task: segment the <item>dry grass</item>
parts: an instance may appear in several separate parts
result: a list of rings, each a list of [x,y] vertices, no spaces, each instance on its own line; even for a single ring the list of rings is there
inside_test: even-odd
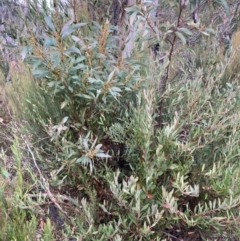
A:
[[[234,80],[239,79],[240,73],[240,31],[236,31],[233,35],[232,37],[231,44],[229,62],[228,68],[226,70],[224,77],[224,82],[230,83]]]
[[[20,117],[22,116],[24,100],[26,96],[26,93],[30,93],[28,92],[33,91],[36,89],[35,83],[34,85],[33,77],[30,72],[23,64],[24,63],[19,63],[19,70],[17,71],[13,69],[9,70],[11,71],[12,80],[11,83],[6,84],[5,87],[5,91],[7,99],[8,104],[7,104],[9,109],[13,112],[16,117]]]
[[[0,80],[1,80],[0,85],[0,150],[2,150],[6,153],[9,153],[10,151],[11,135],[11,130],[9,125],[11,122],[11,116],[8,105],[8,101],[6,95],[6,93],[3,82],[3,78],[1,75]]]

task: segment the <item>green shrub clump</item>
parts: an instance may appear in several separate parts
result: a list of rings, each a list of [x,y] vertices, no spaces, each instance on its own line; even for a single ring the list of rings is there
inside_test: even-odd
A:
[[[202,64],[195,70],[194,49],[183,48],[187,42],[187,38],[195,32],[209,36],[214,30],[202,28],[189,29],[179,21],[186,14],[184,6],[175,2],[173,8],[164,2],[163,7],[172,14],[174,22],[159,23],[159,28],[147,38],[145,33],[151,29],[147,17],[152,8],[130,7],[126,10],[130,16],[130,27],[134,26],[136,31],[134,47],[130,57],[124,59],[120,56],[118,30],[106,21],[102,23],[92,21],[85,3],[83,22],[77,23],[67,18],[63,11],[51,11],[44,5],[40,12],[34,3],[30,8],[31,12],[36,18],[44,36],[32,30],[28,44],[22,51],[22,55],[31,68],[33,74],[39,82],[36,86],[41,94],[36,97],[30,94],[27,106],[36,110],[36,115],[25,112],[28,123],[24,130],[30,125],[41,129],[43,134],[37,143],[30,144],[30,137],[25,143],[36,173],[29,171],[31,178],[42,186],[28,189],[23,196],[32,201],[37,196],[38,203],[52,202],[47,212],[49,217],[42,229],[42,239],[47,240],[72,239],[81,240],[219,240],[224,237],[234,241],[239,235],[239,225],[240,185],[239,148],[240,90],[236,76],[232,76],[231,83],[225,81],[226,77],[224,71],[228,66],[228,61],[222,60],[211,66]],[[159,53],[155,57],[149,49],[161,34]],[[174,63],[178,67],[174,81],[170,78]],[[201,38],[197,47],[198,52],[205,40]],[[187,62],[183,52],[191,56],[191,61]],[[44,113],[43,103],[51,102]],[[56,110],[57,118],[51,114],[51,109]],[[190,71],[180,71],[187,65]],[[41,145],[43,139],[47,145]]]

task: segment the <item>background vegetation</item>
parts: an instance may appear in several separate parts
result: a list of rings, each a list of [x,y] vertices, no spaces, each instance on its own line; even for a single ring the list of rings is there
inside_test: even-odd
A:
[[[18,241],[85,240],[172,240],[239,240],[240,234],[239,221],[240,190],[239,143],[240,103],[239,94],[240,33],[239,29],[240,5],[237,1],[201,1],[199,5],[192,1],[162,1],[158,5],[144,4],[137,1],[132,6],[126,1],[74,1],[63,3],[56,1],[50,7],[46,1],[21,3],[14,1],[0,1],[3,14],[1,25],[1,54],[4,59],[1,63],[0,110],[0,144],[1,148],[0,165],[0,240]],[[193,21],[193,14],[199,13],[199,21]]]

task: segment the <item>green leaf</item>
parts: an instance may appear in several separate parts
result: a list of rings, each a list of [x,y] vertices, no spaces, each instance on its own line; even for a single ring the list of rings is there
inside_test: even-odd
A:
[[[88,79],[89,84],[90,83],[104,83],[99,79],[97,79],[90,77]]]
[[[111,87],[111,90],[115,92],[121,92],[122,90],[118,87]]]
[[[46,77],[49,73],[49,71],[48,70],[40,69],[35,69],[37,70],[33,70],[33,75],[37,77]]]
[[[61,32],[61,38],[63,39],[70,35],[72,33],[77,29],[81,27],[86,25],[88,23],[81,23],[75,24],[71,26],[69,25],[72,23],[68,22],[69,23],[65,24]]]
[[[130,26],[133,26],[134,23],[137,18],[137,16],[138,12],[133,12],[130,17],[129,19],[130,23]]]
[[[226,0],[218,0],[222,3],[221,4],[224,8],[228,15],[230,14],[229,8],[228,4]]]
[[[130,7],[126,7],[125,10],[127,13],[138,12],[140,12],[139,8],[132,6]]]
[[[102,209],[104,212],[110,214],[107,210],[104,205],[100,204],[98,204]]]
[[[21,55],[23,61],[26,57],[28,53],[32,48],[32,46],[25,46],[22,51],[21,54]]]
[[[83,165],[87,165],[90,161],[91,163],[91,159],[90,158],[86,156],[83,156],[79,158],[76,160],[76,163],[82,163]]]
[[[61,109],[62,109],[70,103],[68,102],[70,101],[66,100],[65,101],[61,103]]]
[[[76,96],[81,97],[87,99],[91,99],[89,100],[93,99],[93,97],[82,93],[79,93],[74,96]]]
[[[44,17],[44,19],[49,28],[54,32],[55,32],[55,28],[50,17],[49,16],[45,16],[47,17]]]
[[[4,177],[5,178],[9,178],[10,176],[9,172],[4,168],[2,168],[1,172]]]
[[[104,158],[110,158],[111,156],[107,154],[100,152],[98,153],[97,154],[96,152],[95,157]]]
[[[46,38],[44,42],[44,46],[52,46],[56,45],[57,41],[55,38],[51,37],[50,38]]]
[[[178,30],[186,34],[187,35],[193,35],[193,34],[189,29],[185,28],[178,28]]]
[[[102,146],[102,144],[98,144],[95,148],[95,149],[100,150]]]
[[[177,31],[176,34],[178,38],[180,38],[183,44],[186,44],[186,39],[183,34]]]
[[[175,164],[171,164],[168,168],[171,170],[177,169],[179,166],[180,165]]]
[[[73,20],[69,20],[71,21],[66,22],[63,27],[61,31],[61,34],[69,28],[73,22]]]
[[[71,36],[74,41],[76,42],[80,42],[82,40],[76,36],[72,35],[74,36]]]
[[[17,47],[18,47],[18,45],[4,44],[2,44],[2,46],[8,48],[13,49]]]
[[[115,73],[115,70],[113,70],[109,75],[107,82],[110,82],[112,79]]]
[[[206,36],[210,36],[210,34],[205,31],[201,31],[202,34]]]
[[[70,71],[74,71],[80,69],[85,69],[86,67],[87,66],[83,64],[79,64],[75,66],[70,69]]]
[[[73,46],[71,47],[66,50],[65,50],[64,54],[69,55],[71,53],[76,53],[80,55],[81,55],[81,53],[79,49],[77,47]]]
[[[74,62],[75,64],[81,62],[86,59],[85,56],[81,56],[77,58]]]
[[[67,116],[65,116],[62,120],[61,122],[62,124],[66,123],[69,117]]]
[[[122,90],[117,87],[112,87],[108,89],[110,90],[109,91],[112,96],[117,100],[117,97],[120,97],[122,95],[118,93]]]
[[[48,85],[50,88],[55,86],[59,84],[59,81],[52,81],[48,83]]]
[[[206,28],[205,30],[210,33],[213,34],[215,34],[215,30],[211,28]]]

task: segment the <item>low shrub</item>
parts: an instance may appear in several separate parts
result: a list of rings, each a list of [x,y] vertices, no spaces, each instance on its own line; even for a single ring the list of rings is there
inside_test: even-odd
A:
[[[172,22],[160,23],[160,28],[148,39],[144,33],[151,27],[147,21],[148,12],[153,10],[134,6],[127,9],[132,24],[136,30],[135,48],[128,59],[119,58],[117,44],[116,29],[106,21],[102,24],[91,22],[85,8],[83,18],[90,22],[75,23],[57,8],[52,12],[44,5],[40,12],[35,2],[29,9],[41,27],[42,35],[31,29],[28,45],[23,48],[22,55],[36,79],[31,79],[26,89],[31,90],[26,96],[23,90],[24,108],[23,116],[27,122],[26,127],[17,125],[17,131],[14,136],[12,150],[16,161],[17,185],[12,187],[16,199],[11,201],[16,207],[7,215],[13,228],[6,237],[13,240],[17,234],[15,227],[18,222],[18,216],[24,218],[32,229],[40,232],[39,240],[210,240],[225,238],[236,240],[239,235],[239,167],[238,163],[239,149],[239,94],[238,79],[235,75],[223,88],[224,73],[230,66],[227,57],[211,64],[211,60],[194,57],[194,49],[182,47],[194,30],[207,36],[214,31],[200,27],[191,31],[179,21],[186,13],[185,5],[174,3],[174,7],[164,2],[162,6],[177,17]],[[186,54],[191,53],[191,61],[187,64],[189,69],[182,72],[171,81],[171,72],[174,67],[173,63],[183,68],[185,64],[181,55],[186,48]],[[150,45],[158,40],[161,48],[155,57],[149,54]],[[199,38],[198,51],[204,46],[215,55],[215,45],[204,45],[204,38]],[[27,134],[35,132],[28,130],[30,124],[36,129],[34,138]],[[22,161],[26,158],[31,166],[22,168]],[[25,238],[29,229],[24,226],[21,238]],[[36,133],[44,133],[35,143]],[[140,29],[138,24],[142,21],[147,24]],[[44,135],[46,145],[40,145]],[[3,173],[8,179],[8,174],[3,167]],[[5,222],[4,227],[11,228]],[[161,40],[157,35],[163,34]],[[163,60],[160,54],[165,54]]]

